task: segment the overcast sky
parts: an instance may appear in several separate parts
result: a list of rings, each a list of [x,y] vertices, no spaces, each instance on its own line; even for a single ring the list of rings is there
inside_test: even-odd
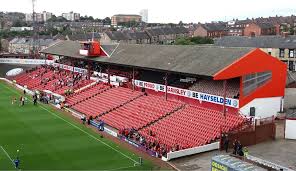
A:
[[[138,14],[141,9],[149,9],[149,22],[166,22],[164,23],[172,22],[176,23],[181,20],[184,22],[199,22],[222,21],[226,21],[235,18],[243,19],[247,17],[257,17],[261,16],[265,17],[279,15],[287,15],[296,14],[296,0],[144,0],[85,0],[37,0],[36,5],[36,12],[40,12],[44,10],[55,13],[57,15],[62,15],[60,13],[72,11],[80,13],[83,15],[91,15],[97,18],[103,18],[108,16],[110,17],[115,14]],[[32,10],[31,0],[0,0],[0,11],[16,11],[28,13]]]

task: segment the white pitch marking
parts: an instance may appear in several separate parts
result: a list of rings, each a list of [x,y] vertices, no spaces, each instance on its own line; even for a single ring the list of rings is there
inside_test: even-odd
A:
[[[0,146],[3,151],[12,163],[14,166],[14,163],[12,159],[5,149],[1,146]]]
[[[42,108],[48,112],[52,115],[60,119],[77,129],[86,134],[90,137],[100,142],[108,147],[113,150],[117,152],[123,156],[129,159],[135,163],[139,163],[138,162],[125,154],[109,145],[106,143],[102,141],[96,137],[85,131],[77,126],[73,124],[61,117],[52,112],[47,109],[41,104],[40,103],[41,108]],[[20,95],[20,93],[9,88],[5,85],[3,86],[10,91]],[[32,100],[28,100],[31,101],[32,103]]]

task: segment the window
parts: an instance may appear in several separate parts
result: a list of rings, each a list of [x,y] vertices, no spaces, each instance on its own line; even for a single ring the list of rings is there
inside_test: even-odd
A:
[[[289,71],[295,71],[295,65],[294,61],[289,61]]]
[[[280,50],[279,55],[279,57],[284,57],[284,49],[278,49]]]
[[[269,71],[265,71],[267,72],[263,72],[250,74],[243,76],[243,95],[246,96],[253,92],[254,91],[259,87],[263,85],[268,81],[271,79],[272,75],[273,74]]]
[[[294,58],[295,57],[294,54],[294,49],[289,49],[289,56],[290,58]]]

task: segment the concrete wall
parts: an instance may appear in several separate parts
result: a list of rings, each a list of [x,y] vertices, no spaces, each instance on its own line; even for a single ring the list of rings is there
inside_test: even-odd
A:
[[[292,139],[296,140],[296,118],[295,120],[289,119],[286,120],[285,136],[286,139]]]
[[[216,142],[214,143],[213,143],[202,146],[192,148],[178,151],[168,153],[167,156],[167,158],[163,158],[163,160],[168,161],[173,159],[182,157],[191,155],[205,152],[214,150],[219,149],[220,146],[220,142]]]
[[[247,116],[250,116],[250,109],[251,107],[255,107],[255,117],[258,118],[265,118],[277,115],[277,114],[281,109],[282,101],[282,97],[273,97],[269,98],[257,98],[252,101],[240,109],[241,113]]]

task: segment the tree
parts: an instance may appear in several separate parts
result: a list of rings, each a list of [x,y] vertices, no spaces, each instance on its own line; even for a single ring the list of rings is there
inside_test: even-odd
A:
[[[98,22],[102,22],[102,19],[97,18],[93,21]]]
[[[178,25],[181,26],[183,26],[183,22],[181,20]]]
[[[90,21],[94,21],[94,18],[91,16],[89,16],[88,19]]]
[[[54,15],[53,14],[51,18],[46,21],[48,22],[56,22],[57,21],[57,17]]]
[[[15,27],[21,27],[21,23],[20,20],[16,20],[13,24],[12,26]]]
[[[66,22],[69,21],[65,18],[61,16],[58,16],[57,18],[57,22]]]
[[[2,38],[0,36],[0,52],[2,52]]]
[[[213,39],[205,37],[192,37],[188,38],[182,37],[180,37],[176,39],[175,44],[176,45],[191,45],[206,44],[212,44],[214,43]]]
[[[106,25],[111,25],[111,19],[109,17],[105,17],[107,18],[103,19],[103,24]]]
[[[290,26],[289,31],[290,35],[294,35],[295,31],[293,26]]]

